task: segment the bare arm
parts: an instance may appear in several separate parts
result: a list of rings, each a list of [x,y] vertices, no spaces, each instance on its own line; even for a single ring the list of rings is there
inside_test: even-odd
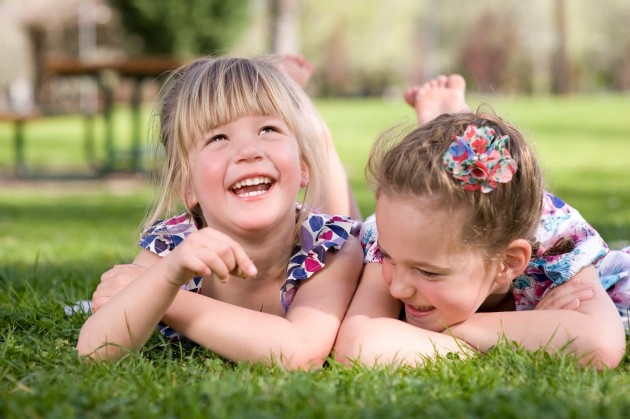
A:
[[[572,278],[592,285],[593,298],[583,301],[576,310],[541,310],[510,312],[476,313],[471,319],[449,328],[448,333],[452,333],[485,353],[491,346],[496,345],[501,336],[520,343],[526,348],[533,350],[545,348],[553,352],[564,347],[581,357],[581,363],[593,362],[596,367],[606,366],[611,367],[617,366],[621,360],[625,351],[625,339],[623,327],[613,303],[601,285],[594,267],[590,266],[583,269]]]
[[[364,268],[361,281],[340,330],[335,347],[335,355],[340,362],[347,364],[358,361],[367,365],[398,363],[412,365],[421,365],[429,358],[433,358],[438,354],[457,353],[465,355],[469,352],[469,347],[464,342],[446,335],[417,328],[398,319],[401,308],[401,302],[391,297],[381,274],[381,265],[377,263],[369,263]]]
[[[214,275],[219,278],[229,278],[229,272],[238,267],[250,275],[254,275],[256,270],[252,262],[237,243],[223,234],[211,229],[203,229],[192,234],[179,246],[165,258],[158,260],[147,251],[142,250],[134,262],[138,265],[148,267],[135,279],[121,289],[87,319],[80,332],[77,347],[79,354],[101,360],[116,359],[130,350],[141,348],[152,334],[157,324],[180,291],[181,286],[196,274],[203,275]]]
[[[152,267],[144,271],[139,277],[132,281],[122,289],[106,303],[100,306],[96,312],[87,319],[80,332],[77,348],[80,355],[86,355],[99,360],[117,359],[123,355],[131,349],[140,349],[150,337],[156,326],[179,291],[179,286],[168,281],[161,270],[161,260]]]
[[[320,367],[329,355],[342,320],[354,292],[362,266],[360,244],[352,236],[337,254],[328,254],[325,268],[303,284],[295,296],[285,317],[247,309],[189,292],[181,292],[168,310],[163,321],[190,339],[229,359],[257,362],[278,362],[288,368]]]
[[[165,270],[164,263],[171,255],[161,260],[122,290],[94,314],[83,327],[78,346],[79,352],[101,359],[116,359],[129,350],[142,347],[151,334],[160,319],[188,338],[229,359],[259,362],[276,361],[289,368],[321,366],[330,352],[341,321],[354,292],[362,265],[360,244],[352,236],[337,254],[328,254],[325,268],[300,287],[285,318],[228,304],[199,294],[162,287],[160,283]],[[145,266],[155,263],[155,256],[144,250],[134,262]],[[132,325],[124,326],[121,313],[134,320]],[[102,346],[104,339],[118,346]]]

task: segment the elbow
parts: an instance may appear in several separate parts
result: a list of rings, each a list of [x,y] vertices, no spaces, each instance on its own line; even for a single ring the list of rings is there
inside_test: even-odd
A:
[[[280,364],[284,369],[289,371],[300,370],[304,371],[309,370],[315,370],[323,367],[328,357],[329,353],[314,353],[311,351],[310,353],[304,352],[297,352],[301,355],[296,355],[295,351],[293,356],[285,356],[281,355],[275,362]]]
[[[613,369],[617,367],[622,361],[625,355],[626,349],[626,338],[623,326],[619,328],[615,327],[605,328],[599,336],[593,340],[592,347],[595,349],[586,353],[580,360],[580,364],[593,366],[598,370]]]
[[[605,347],[600,347],[584,358],[581,363],[585,365],[592,365],[598,370],[614,369],[621,363],[624,357],[626,348],[625,339],[622,345],[619,344],[609,345]]]
[[[84,336],[80,335],[76,347],[79,356],[85,358],[94,358],[98,348],[90,344]]]
[[[325,343],[325,338],[317,341],[309,337],[305,336],[298,339],[291,345],[278,350],[277,355],[272,356],[272,363],[281,365],[285,369],[290,371],[297,370],[315,370],[323,367],[329,357],[333,342]]]
[[[325,358],[313,358],[295,357],[290,358],[292,359],[282,360],[282,366],[288,371],[292,371],[299,370],[303,371],[308,370],[315,370],[323,367],[325,362]]]
[[[114,361],[119,359],[128,351],[125,351],[118,345],[105,342],[99,344],[95,344],[80,336],[76,348],[79,356],[87,361],[95,361],[99,362],[106,361]]]
[[[356,333],[352,333],[352,329],[346,325],[341,327],[333,348],[333,358],[342,365],[348,367],[354,365],[360,357],[360,350],[361,342]]]

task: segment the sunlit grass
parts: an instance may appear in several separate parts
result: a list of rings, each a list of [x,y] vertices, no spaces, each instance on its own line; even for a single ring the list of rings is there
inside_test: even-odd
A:
[[[78,358],[74,347],[84,316],[65,316],[64,305],[90,297],[103,271],[116,263],[129,262],[137,251],[135,241],[150,195],[148,186],[134,183],[132,187],[105,186],[100,180],[71,183],[22,180],[20,189],[4,181],[0,186],[0,374],[0,416],[8,418],[37,417],[238,417],[285,418],[476,417],[625,418],[630,410],[630,349],[618,370],[601,372],[577,367],[571,355],[528,352],[506,341],[487,354],[469,360],[441,359],[422,368],[345,368],[333,362],[318,371],[286,373],[279,368],[227,362],[207,350],[188,344],[170,344],[155,335],[142,353],[133,354],[114,364],[86,364]],[[565,98],[491,98],[486,100],[501,114],[517,124],[534,142],[544,165],[550,189],[576,207],[610,241],[630,239],[630,169],[624,159],[630,152],[630,103],[625,96]],[[374,200],[363,179],[363,169],[372,140],[378,133],[396,123],[413,124],[413,112],[402,103],[376,100],[321,100],[316,103],[330,126],[364,214],[373,212]],[[31,170],[84,171],[81,117],[63,117],[40,121],[27,126],[27,157]],[[12,162],[11,125],[0,124],[0,170],[7,178]],[[129,114],[121,108],[116,115],[116,147],[124,152],[129,146]]]

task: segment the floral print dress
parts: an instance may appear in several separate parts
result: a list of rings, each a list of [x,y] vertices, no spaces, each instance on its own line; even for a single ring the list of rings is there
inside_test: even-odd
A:
[[[615,304],[627,330],[630,305],[630,246],[621,250],[611,251],[601,237],[584,219],[579,212],[560,199],[549,193],[544,193],[541,219],[536,234],[539,245],[532,256],[524,273],[513,281],[513,293],[517,310],[530,310],[535,308],[548,290],[564,283],[583,268],[591,264],[596,266],[602,284]],[[382,256],[377,244],[378,234],[374,216],[370,216],[364,223],[360,234],[360,238],[364,253],[364,263],[374,262],[382,264]]]
[[[348,217],[310,212],[306,219],[300,226],[300,243],[294,247],[293,251],[288,264],[286,279],[279,290],[279,297],[286,313],[300,285],[325,266],[327,252],[337,253],[349,238],[354,221]],[[162,257],[166,256],[190,234],[197,231],[197,227],[186,213],[172,218],[158,221],[143,232],[139,241],[140,246]],[[200,293],[202,285],[202,277],[198,276],[193,278],[181,288],[193,292]],[[158,327],[161,333],[168,338],[180,338],[179,333],[161,322]]]

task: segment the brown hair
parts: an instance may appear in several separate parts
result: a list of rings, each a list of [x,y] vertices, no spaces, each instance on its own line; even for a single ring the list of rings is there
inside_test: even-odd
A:
[[[463,211],[465,221],[456,238],[467,245],[475,245],[489,257],[504,248],[515,239],[526,239],[535,244],[534,236],[540,217],[543,189],[542,175],[532,149],[514,126],[498,117],[488,113],[462,113],[458,114],[444,114],[410,132],[400,141],[396,142],[395,129],[383,134],[373,145],[366,170],[369,179],[374,185],[377,198],[382,194],[393,195],[431,197],[439,207],[447,211]],[[509,183],[500,183],[492,192],[484,193],[479,190],[465,190],[444,166],[443,157],[456,135],[461,136],[470,123],[478,127],[487,126],[494,128],[497,135],[509,135],[506,148],[517,163],[517,170]]]
[[[165,155],[158,174],[159,198],[146,220],[145,227],[175,210],[178,202],[183,198],[190,182],[188,160],[188,153],[195,141],[212,129],[248,115],[275,115],[281,117],[296,136],[301,157],[309,170],[309,184],[304,196],[303,208],[308,209],[322,206],[325,177],[323,173],[323,146],[320,138],[324,124],[312,113],[312,106],[304,91],[272,65],[270,58],[245,58],[223,57],[200,59],[182,67],[170,75],[162,94],[159,116],[159,147]],[[205,225],[199,206],[187,209],[198,224]]]

